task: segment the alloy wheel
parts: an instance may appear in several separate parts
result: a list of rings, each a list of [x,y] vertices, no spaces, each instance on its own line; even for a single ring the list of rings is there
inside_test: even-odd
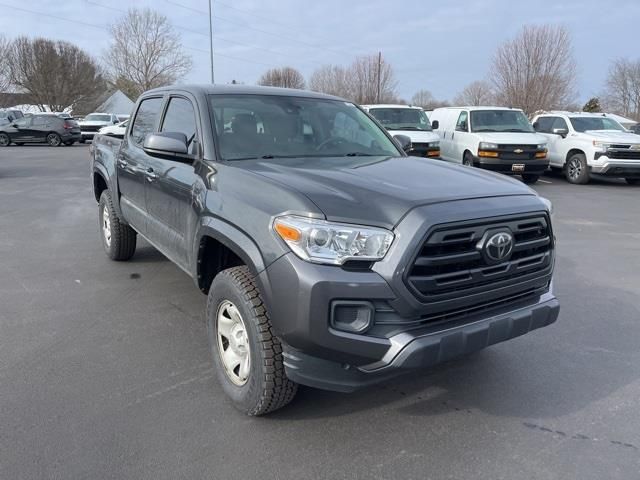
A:
[[[574,157],[570,161],[568,167],[569,178],[576,180],[581,176],[583,168],[582,164],[579,159]]]
[[[10,139],[8,135],[4,134],[0,134],[0,146],[8,146],[10,143]]]
[[[59,146],[61,142],[61,141],[60,137],[56,134],[52,133],[47,136],[47,143],[51,146]]]

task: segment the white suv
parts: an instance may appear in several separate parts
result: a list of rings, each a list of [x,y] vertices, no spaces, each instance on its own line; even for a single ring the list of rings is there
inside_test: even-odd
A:
[[[568,182],[576,184],[587,184],[591,173],[624,178],[630,184],[638,184],[640,180],[640,135],[629,132],[616,121],[605,114],[558,112],[547,112],[536,116],[532,122],[536,131],[548,139],[547,145],[551,168],[563,168]]]
[[[411,148],[408,152],[409,155],[436,158],[440,157],[440,144],[438,135],[432,131],[431,123],[423,109],[417,106],[377,104],[378,105],[361,105],[362,108],[369,113],[393,135],[403,135],[411,138]]]

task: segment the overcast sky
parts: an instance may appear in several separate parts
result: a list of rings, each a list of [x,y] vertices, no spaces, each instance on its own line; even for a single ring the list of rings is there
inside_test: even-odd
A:
[[[610,60],[620,57],[640,58],[638,35],[640,0],[564,0],[529,2],[509,0],[460,0],[456,1],[406,0],[262,0],[224,0],[214,3],[214,42],[216,83],[227,83],[233,79],[252,85],[264,70],[275,66],[290,65],[300,70],[307,78],[321,64],[347,64],[357,55],[381,52],[394,67],[400,96],[408,100],[418,89],[427,88],[439,99],[452,99],[467,83],[487,76],[493,52],[499,44],[515,35],[524,24],[554,23],[566,26],[570,31],[578,67],[577,79],[578,99],[582,102],[602,90]],[[129,7],[152,7],[167,15],[181,34],[186,51],[194,57],[194,69],[185,80],[191,82],[209,82],[207,0],[30,0],[26,1],[0,0],[0,32],[10,37],[20,35],[39,36],[72,41],[98,58],[110,42],[106,26],[117,19]]]

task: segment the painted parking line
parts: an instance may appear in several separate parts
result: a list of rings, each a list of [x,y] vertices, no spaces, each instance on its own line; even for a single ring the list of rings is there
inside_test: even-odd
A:
[[[552,183],[551,181],[539,179],[538,181],[541,183],[549,184],[553,184]]]

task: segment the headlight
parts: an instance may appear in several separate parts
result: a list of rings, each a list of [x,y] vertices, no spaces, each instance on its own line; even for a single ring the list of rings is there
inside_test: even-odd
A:
[[[612,144],[608,143],[594,140],[593,143],[594,147],[595,147],[600,150],[605,151],[612,146],[610,145]]]
[[[496,143],[488,142],[480,142],[479,145],[479,150],[496,150],[498,149],[498,145]]]
[[[546,150],[547,146],[547,144],[545,143],[541,144],[539,144],[535,147],[538,149],[542,149]]]
[[[440,142],[438,141],[434,141],[436,142],[431,142],[427,144],[429,148],[440,148]]]
[[[328,222],[323,220],[290,215],[276,217],[273,223],[273,229],[285,242],[298,257],[310,262],[337,265],[341,265],[349,260],[377,261],[384,257],[394,239],[393,233],[384,229],[372,227]]]

